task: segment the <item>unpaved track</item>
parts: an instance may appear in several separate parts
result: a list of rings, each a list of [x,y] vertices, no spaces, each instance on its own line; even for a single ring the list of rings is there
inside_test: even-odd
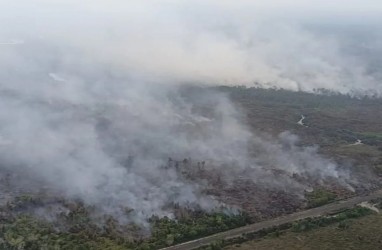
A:
[[[217,240],[239,237],[245,233],[250,233],[275,226],[277,226],[310,217],[317,217],[346,208],[350,208],[362,202],[366,202],[378,198],[382,198],[382,190],[379,190],[365,196],[359,196],[340,201],[319,207],[315,208],[294,213],[270,220],[252,224],[213,235],[184,243],[163,249],[170,250],[185,250],[194,249],[203,246],[207,245]]]

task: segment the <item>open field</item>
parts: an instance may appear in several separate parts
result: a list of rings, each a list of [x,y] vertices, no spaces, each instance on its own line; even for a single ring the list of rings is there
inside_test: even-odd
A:
[[[315,229],[305,232],[296,233],[291,231],[288,231],[276,237],[274,236],[269,236],[263,239],[243,243],[243,244],[231,246],[223,249],[230,250],[250,250],[254,249],[265,250],[311,250],[352,249],[356,250],[360,249],[377,250],[382,248],[382,216],[379,214],[373,214],[360,218],[348,220],[344,223],[338,223],[325,227]]]

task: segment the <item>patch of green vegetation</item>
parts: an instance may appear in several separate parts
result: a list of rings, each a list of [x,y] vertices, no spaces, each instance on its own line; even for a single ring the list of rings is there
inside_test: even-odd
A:
[[[324,227],[333,224],[333,223],[342,222],[348,219],[357,218],[367,215],[372,214],[372,212],[370,209],[362,207],[356,207],[356,208],[348,210],[345,211],[333,216],[316,218],[308,218],[304,220],[293,223],[291,230],[291,231],[296,232],[302,232],[307,231],[318,228],[319,227]]]
[[[253,233],[245,234],[240,237],[233,238],[220,241],[218,245],[214,243],[213,247],[219,246],[221,248],[211,248],[211,244],[210,246],[201,247],[200,249],[221,249],[224,247],[236,245],[239,246],[244,243],[249,241],[262,239],[263,238],[278,238],[282,235],[288,232],[299,233],[307,232],[316,229],[329,226],[338,223],[338,229],[345,229],[349,227],[348,219],[354,219],[362,217],[373,214],[373,211],[367,208],[361,207],[355,207],[355,208],[346,210],[335,215],[331,216],[304,219],[293,223],[287,223],[282,225],[269,228],[257,231]]]
[[[295,232],[288,230],[279,235],[279,237],[267,237],[260,239],[245,242],[241,244],[229,245],[223,249],[230,250],[236,249],[239,250],[253,250],[251,249],[266,250],[270,249],[279,250],[284,250],[307,249],[311,250],[334,249],[364,249],[377,250],[381,249],[382,235],[382,216],[378,214],[374,213],[368,215],[331,224],[327,226],[314,228],[315,229],[299,232]]]
[[[128,249],[132,247],[132,244],[123,244],[109,237],[102,235],[100,231],[91,233],[90,231],[83,230],[76,232],[60,232],[54,229],[53,225],[35,219],[29,216],[20,216],[9,222],[2,222],[0,229],[0,249],[26,249],[30,250],[49,249],[101,249]]]
[[[362,144],[354,146],[346,145],[338,147],[335,148],[334,151],[335,152],[342,155],[350,155],[348,156],[354,155],[368,157],[378,157],[380,154],[381,153],[376,146],[373,146]]]
[[[380,140],[382,140],[382,132],[363,132],[358,134],[366,138],[372,138]]]
[[[329,203],[335,200],[336,199],[336,195],[333,193],[327,190],[323,189],[317,189],[309,193],[306,193],[305,196],[308,202],[307,207],[310,208],[321,206]]]
[[[39,220],[31,216],[23,215],[12,215],[9,211],[14,208],[18,211],[20,207],[24,207],[31,206],[36,201],[29,197],[23,196],[16,200],[15,205],[10,204],[1,211],[8,214],[9,216],[0,217],[0,249],[66,249],[70,250],[77,249],[107,249],[111,250],[128,249],[157,249],[205,236],[237,227],[239,227],[249,223],[249,217],[243,214],[231,215],[223,213],[213,213],[193,212],[192,216],[185,216],[176,220],[170,219],[166,217],[162,218],[154,217],[149,220],[151,227],[151,236],[146,238],[142,237],[142,229],[137,226],[132,225],[126,226],[120,225],[115,219],[105,217],[102,226],[96,225],[90,217],[91,208],[87,208],[82,203],[74,204],[70,204],[70,212],[58,216],[57,221],[50,223]],[[59,224],[60,230],[55,226]]]
[[[207,246],[206,246],[202,248],[199,249],[208,250],[219,250],[223,249],[223,248],[225,244],[226,243],[222,240],[217,240],[215,241]]]
[[[246,225],[250,222],[249,217],[244,214],[233,215],[229,215],[222,213],[217,213],[213,214],[201,214],[195,217],[181,219],[177,221],[166,218],[153,218],[151,222],[153,226],[151,239],[138,249],[156,249],[195,239],[234,228]]]

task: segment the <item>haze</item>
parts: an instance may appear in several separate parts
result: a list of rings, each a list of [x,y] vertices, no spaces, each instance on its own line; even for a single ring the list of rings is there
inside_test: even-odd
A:
[[[239,85],[286,89],[311,92],[322,89],[358,96],[382,96],[381,56],[382,52],[380,16],[382,5],[376,1],[325,1],[316,6],[313,1],[269,1],[265,4],[248,1],[71,1],[1,1],[0,6],[0,140],[2,169],[24,177],[24,182],[14,183],[27,189],[44,185],[68,198],[78,198],[113,214],[120,214],[122,205],[134,209],[134,219],[141,222],[151,215],[172,215],[165,206],[175,203],[185,206],[213,209],[221,205],[216,199],[203,193],[206,183],[202,181],[191,182],[172,169],[165,169],[170,158],[180,161],[191,158],[196,162],[206,161],[210,170],[217,169],[231,185],[234,179],[244,175],[256,183],[300,195],[309,187],[290,177],[276,179],[268,169],[281,169],[291,176],[296,173],[322,182],[331,177],[350,190],[356,181],[348,171],[343,169],[331,160],[319,155],[315,146],[299,148],[297,137],[286,131],[276,138],[264,139],[249,129],[239,111],[224,94],[207,89],[201,94],[195,94],[188,86]]]
[[[344,93],[381,94],[380,73],[375,71],[381,64],[381,4],[376,1],[355,1],[323,1],[318,4],[311,1],[269,1],[252,3],[252,1],[157,1],[147,2],[137,1],[55,1],[15,1],[1,4],[1,21],[3,25],[0,36],[2,44],[3,64],[8,64],[17,59],[4,58],[10,53],[17,53],[20,48],[9,48],[9,42],[15,39],[25,41],[22,45],[31,50],[35,50],[35,46],[47,46],[66,55],[55,59],[59,63],[64,63],[69,60],[79,64],[85,57],[93,61],[102,62],[130,74],[143,75],[147,78],[163,78],[167,80],[184,81],[196,81],[205,83],[243,85],[253,86],[254,81],[264,87],[280,87],[289,89],[311,91],[318,88],[327,88]],[[79,50],[82,56],[77,56]]]

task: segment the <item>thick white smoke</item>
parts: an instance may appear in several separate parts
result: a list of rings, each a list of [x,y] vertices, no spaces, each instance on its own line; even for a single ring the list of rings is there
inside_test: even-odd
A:
[[[80,199],[89,205],[94,205],[104,212],[122,217],[126,207],[135,210],[129,217],[140,222],[152,215],[171,215],[171,203],[189,207],[197,207],[208,210],[219,207],[219,203],[212,197],[203,194],[203,190],[209,185],[201,180],[191,181],[182,172],[191,168],[197,169],[197,162],[206,162],[206,169],[221,176],[229,184],[242,177],[269,188],[302,193],[308,185],[292,178],[294,174],[317,181],[333,178],[347,184],[351,179],[347,172],[339,171],[334,163],[319,156],[314,148],[303,149],[296,146],[296,137],[287,133],[281,134],[279,142],[254,136],[242,122],[238,112],[224,95],[207,89],[175,87],[170,85],[148,83],[102,75],[103,80],[93,84],[84,74],[75,76],[66,75],[65,83],[49,77],[37,82],[25,78],[25,87],[29,84],[40,87],[41,93],[20,88],[18,80],[14,80],[14,87],[2,85],[0,112],[1,127],[0,132],[2,142],[0,157],[2,169],[16,175],[25,181],[14,185],[35,186],[37,182],[64,197]],[[275,177],[273,170],[282,170],[286,175]],[[81,98],[66,95],[67,87]],[[180,168],[174,166],[176,161]]]
[[[18,1],[5,4],[1,11],[3,27],[0,36],[3,63],[12,64],[18,57],[7,58],[6,47],[19,45],[31,50],[35,49],[36,44],[46,43],[55,45],[55,49],[65,63],[70,64],[74,61],[88,64],[83,58],[84,54],[88,60],[102,63],[147,76],[158,78],[231,84],[244,84],[252,86],[255,82],[264,87],[279,87],[294,90],[312,91],[321,87],[343,93],[377,95],[381,95],[381,74],[378,69],[381,65],[381,35],[380,14],[382,6],[372,1],[353,1],[345,6],[339,1],[324,1],[319,7],[299,1],[271,1],[266,4],[260,2],[256,4],[249,1],[238,1],[234,3],[213,1],[172,1],[166,0],[149,2],[139,1],[88,2],[60,1]],[[68,55],[67,51],[68,47],[76,50],[74,55]],[[41,50],[46,54],[52,52]]]
[[[342,37],[329,35],[316,29],[310,29],[295,21],[281,24],[279,20],[253,16],[246,10],[242,16],[240,8],[214,8],[215,3],[191,5],[184,2],[161,5],[156,1],[150,5],[136,2],[122,4],[121,8],[96,2],[75,5],[71,2],[37,1],[35,7],[25,1],[4,4],[1,12],[4,26],[0,34],[0,154],[1,168],[18,174],[34,183],[38,181],[69,198],[77,198],[113,214],[119,214],[125,206],[134,209],[134,218],[142,219],[154,214],[167,215],[171,213],[166,207],[172,203],[209,209],[219,206],[213,197],[203,195],[203,190],[208,184],[202,181],[191,181],[174,168],[168,168],[170,160],[205,161],[208,168],[216,168],[227,180],[242,176],[271,187],[286,189],[293,186],[302,190],[305,186],[292,178],[294,174],[319,180],[335,178],[346,184],[350,179],[349,174],[338,170],[335,164],[319,156],[314,148],[298,148],[293,134],[284,133],[275,141],[267,141],[256,136],[243,124],[239,113],[225,95],[207,89],[196,91],[192,88],[184,88],[184,82],[247,84],[257,82],[266,87],[274,86],[297,90],[312,91],[317,88],[326,88],[345,93],[356,92],[381,94],[380,72],[370,71],[363,56],[346,53]],[[284,179],[274,177],[274,169],[286,172],[291,176]],[[367,51],[380,50],[380,43],[367,43]]]

